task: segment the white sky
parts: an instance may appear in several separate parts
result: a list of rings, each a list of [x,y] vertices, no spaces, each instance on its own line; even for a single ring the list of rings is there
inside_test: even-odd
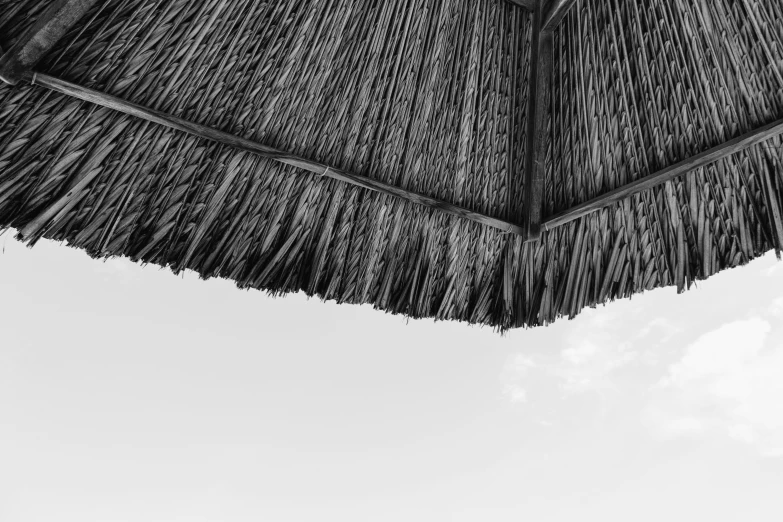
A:
[[[120,260],[94,261],[81,252],[45,241],[28,250],[7,233],[0,241],[0,522],[309,521],[544,521],[780,521],[783,505],[783,267],[772,255],[743,268],[725,272],[683,296],[665,289],[585,313],[578,320],[500,337],[489,329],[392,317],[367,307],[341,306],[295,296],[272,299],[261,293],[241,291],[225,281],[206,281]]]

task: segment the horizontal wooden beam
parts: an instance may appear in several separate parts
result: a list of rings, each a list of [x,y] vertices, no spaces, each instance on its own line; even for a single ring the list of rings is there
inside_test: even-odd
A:
[[[54,0],[51,4],[31,28],[26,31],[0,58],[0,80],[12,85],[18,83],[22,78],[24,73],[32,70],[36,65],[56,44],[78,20],[82,18],[97,0]]]
[[[564,17],[577,1],[575,0],[549,0],[544,4],[543,21],[542,26],[544,31],[551,31],[561,22]]]
[[[40,73],[24,75],[33,84],[85,101],[201,138],[207,139],[217,142],[314,173],[320,176],[334,179],[404,200],[411,203],[498,229],[504,232],[521,236],[525,235],[524,229],[520,226],[465,209],[441,200],[338,169],[300,157],[212,128],[185,120],[166,113],[141,106],[116,97]],[[45,212],[35,219],[19,233],[25,238],[34,234],[44,226],[52,214],[48,211]]]
[[[700,168],[707,166],[777,136],[783,135],[783,120],[778,120],[685,160],[664,169],[656,173],[618,188],[573,208],[555,215],[547,219],[544,224],[544,229],[549,230],[569,223],[634,195],[650,189]]]

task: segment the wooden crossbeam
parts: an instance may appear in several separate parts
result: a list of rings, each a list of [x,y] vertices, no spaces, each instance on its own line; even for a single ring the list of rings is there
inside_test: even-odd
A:
[[[542,31],[551,31],[555,29],[557,25],[561,22],[563,18],[574,5],[577,0],[550,0],[545,2],[543,9]]]
[[[600,210],[631,196],[650,189],[700,168],[705,167],[777,136],[783,135],[783,119],[782,119],[738,137],[664,169],[656,173],[613,190],[601,196],[548,218],[544,224],[544,229],[548,230],[565,225],[578,219]]]
[[[33,84],[67,95],[202,138],[208,139],[327,177],[389,195],[426,207],[466,219],[523,237],[527,237],[527,231],[522,227],[461,208],[449,203],[337,169],[265,146],[233,135],[125,101],[115,97],[42,74],[22,75]],[[710,149],[644,178],[618,188],[573,208],[550,217],[543,222],[542,229],[548,231],[567,224],[644,191],[724,159],[777,136],[783,135],[783,119],[769,124]],[[68,203],[68,193],[64,199],[51,207],[22,230],[21,235],[27,238],[45,225],[48,220]]]
[[[182,132],[217,142],[314,173],[322,177],[327,177],[401,199],[411,203],[498,229],[504,232],[521,236],[525,235],[524,229],[520,226],[463,208],[444,201],[335,168],[272,148],[219,130],[185,120],[163,112],[141,106],[116,97],[40,73],[23,75],[34,85],[38,85],[63,94]],[[21,237],[30,237],[39,231],[47,222],[73,202],[73,198],[78,195],[78,191],[89,183],[89,179],[81,179],[73,189],[32,221],[20,231]]]
[[[0,58],[0,80],[13,85],[21,80],[25,72],[31,71],[40,60],[45,56],[76,22],[84,16],[98,0],[55,0],[30,29],[25,32]]]

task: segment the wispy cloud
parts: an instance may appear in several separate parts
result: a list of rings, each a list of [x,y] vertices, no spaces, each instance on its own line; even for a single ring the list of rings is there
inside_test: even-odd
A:
[[[516,383],[506,384],[504,391],[505,396],[513,403],[523,403],[527,402],[527,393],[526,389],[522,387],[522,385]]]
[[[651,401],[644,413],[644,421],[659,435],[669,438],[697,435],[714,435],[726,437],[756,447],[763,455],[783,456],[783,344],[778,335],[774,335],[772,324],[766,318],[756,317],[727,324],[703,335],[687,347],[681,359],[670,366],[666,374],[652,389]],[[776,312],[771,307],[770,315]]]
[[[504,396],[509,399],[512,403],[518,404],[527,402],[527,391],[525,387],[526,377],[529,371],[538,365],[530,358],[522,355],[515,355],[509,359],[502,373],[501,378],[504,390]]]
[[[518,355],[509,359],[503,374],[503,382],[508,396],[512,396],[511,389],[517,389],[534,378],[544,378],[550,381],[566,395],[582,394],[595,392],[601,394],[618,389],[617,374],[631,366],[649,364],[649,359],[659,344],[678,331],[678,327],[661,318],[651,320],[644,314],[638,313],[638,309],[625,306],[612,306],[588,311],[570,324],[558,341],[547,346],[546,351],[530,355]]]
[[[783,319],[783,296],[774,300],[770,306],[769,311],[769,315],[775,318],[779,319]]]
[[[505,400],[525,406],[524,411],[532,416],[544,410],[558,427],[572,420],[596,416],[611,422],[625,423],[629,419],[641,420],[651,433],[664,440],[697,439],[700,443],[717,441],[746,445],[764,456],[783,457],[783,300],[778,289],[783,282],[783,271],[771,256],[755,263],[756,274],[750,268],[705,283],[703,288],[680,297],[667,290],[652,292],[631,302],[623,302],[585,312],[576,321],[558,325],[544,334],[528,336],[524,351],[509,358],[503,373],[502,388]],[[759,284],[755,286],[745,284],[754,274]]]

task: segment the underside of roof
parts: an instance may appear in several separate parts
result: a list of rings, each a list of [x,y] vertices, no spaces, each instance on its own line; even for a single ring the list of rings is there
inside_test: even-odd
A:
[[[345,303],[368,303],[392,313],[484,324],[503,329],[546,324],[591,306],[666,285],[685,290],[694,282],[783,246],[783,146],[778,136],[559,226],[546,226],[553,217],[783,117],[783,5],[777,0],[576,0],[552,31],[551,91],[544,116],[543,235],[535,240],[333,178],[32,85],[0,86],[0,226],[17,228],[31,244],[42,237],[66,241],[96,257],[123,255],[139,261],[235,280],[239,286],[280,293],[300,291]],[[507,0],[213,0],[111,0],[94,4],[35,70],[170,115],[507,223],[525,223],[530,146],[531,59],[536,36],[533,12]],[[32,0],[0,0],[0,45],[7,50],[42,13],[44,3]]]

